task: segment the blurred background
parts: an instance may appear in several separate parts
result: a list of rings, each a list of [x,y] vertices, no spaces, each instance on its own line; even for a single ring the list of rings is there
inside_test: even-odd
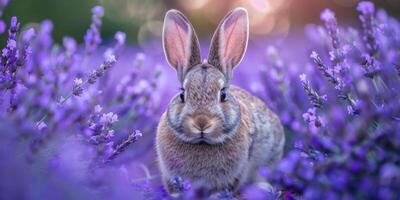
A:
[[[354,172],[340,163],[356,163],[360,166],[370,166],[370,155],[381,155],[381,150],[354,158],[351,150],[360,133],[366,130],[365,125],[379,127],[371,116],[384,114],[380,108],[370,109],[362,116],[353,117],[346,104],[336,101],[337,92],[320,73],[309,56],[313,50],[319,52],[324,61],[331,59],[328,65],[348,63],[332,60],[330,38],[325,29],[318,33],[318,27],[308,24],[322,24],[319,13],[328,7],[335,13],[340,26],[353,28],[360,32],[359,36],[351,30],[342,31],[343,43],[339,50],[344,52],[349,45],[355,51],[343,53],[351,66],[356,92],[371,99],[381,94],[374,81],[368,82],[362,78],[373,66],[374,60],[360,62],[361,54],[369,55],[364,40],[358,13],[356,9],[359,0],[130,0],[12,0],[0,16],[0,32],[4,31],[12,16],[17,16],[22,28],[35,27],[41,37],[34,38],[33,54],[25,68],[19,73],[31,90],[17,92],[29,94],[29,98],[22,98],[21,115],[31,115],[29,120],[21,120],[36,129],[29,133],[19,120],[0,120],[0,133],[13,133],[0,138],[0,199],[28,199],[23,197],[58,199],[95,199],[92,195],[106,199],[135,199],[136,191],[149,192],[147,180],[154,180],[157,187],[161,185],[154,149],[154,130],[161,114],[165,109],[171,97],[180,91],[175,71],[168,67],[161,49],[161,37],[163,18],[166,11],[173,8],[180,10],[189,18],[201,40],[201,53],[207,53],[209,40],[218,23],[231,9],[241,6],[249,10],[251,40],[245,57],[235,73],[232,82],[262,98],[273,110],[277,111],[288,133],[287,152],[293,149],[294,137],[309,132],[326,131],[318,128],[303,116],[311,115],[310,106],[299,75],[306,74],[317,91],[330,96],[325,110],[317,110],[328,124],[326,129],[333,133],[353,133],[345,137],[341,134],[335,134],[332,140],[346,149],[343,154],[339,154],[339,164],[322,159],[315,169],[309,167],[303,171],[304,166],[298,170],[301,176],[305,171],[321,173],[307,183],[319,190],[329,189],[324,181],[329,180],[335,187],[341,178],[351,176]],[[386,82],[399,86],[396,74],[400,74],[399,53],[399,24],[381,13],[382,23],[386,32],[379,33],[380,53],[376,58],[393,80],[383,77]],[[81,98],[73,98],[60,108],[58,102],[73,91],[78,78],[85,78],[94,69],[98,69],[108,51],[118,45],[113,39],[116,31],[126,32],[128,47],[116,52],[118,61],[111,73],[107,73],[94,85],[86,88]],[[105,107],[101,114],[118,113],[119,121],[113,127],[116,134],[112,142],[91,144],[74,140],[66,141],[64,132],[75,132],[84,139],[92,133],[92,114],[97,113],[95,106],[100,104]],[[143,132],[143,137],[106,168],[92,170],[91,162],[103,156],[111,148],[122,143],[131,131],[137,129]],[[105,15],[102,19],[101,35],[102,45],[92,53],[87,53],[82,39],[93,21],[91,10],[96,4],[105,7]],[[390,163],[379,162],[376,166],[354,174],[360,178],[349,181],[349,186],[358,185],[365,180],[371,181],[372,190],[387,191],[374,185],[381,180],[379,173],[383,172],[384,180],[391,178],[391,174],[400,173],[400,169]],[[384,9],[389,15],[399,19],[400,0],[374,0],[376,7]],[[399,160],[398,153],[391,153],[393,147],[371,134],[368,142],[375,145],[377,140],[388,150],[388,159],[397,165]],[[37,123],[43,117],[41,112],[54,114],[42,128]],[[20,198],[2,198],[4,187]],[[65,44],[61,44],[65,36],[71,36],[80,43],[79,49],[69,37]],[[27,132],[21,142],[15,138],[14,132]],[[327,172],[332,166],[339,169],[328,174],[318,168],[326,165]],[[0,34],[0,45],[5,46],[7,34]],[[370,148],[361,140],[359,149]],[[395,105],[388,104],[387,110],[399,104],[390,96]],[[40,23],[47,19],[53,22],[53,32],[48,21]],[[349,194],[353,194],[354,187],[348,187]],[[287,157],[294,160],[288,164],[296,162],[298,157]],[[360,187],[360,193],[371,190]],[[322,180],[322,184],[315,184],[315,180]],[[0,0],[0,6],[9,0]],[[4,110],[0,115],[8,116]],[[374,103],[368,100],[366,106]],[[386,138],[399,138],[395,135]],[[88,191],[85,185],[92,186]],[[338,179],[336,172],[341,173]],[[388,130],[392,133],[400,132]]]
[[[275,36],[284,37],[295,31],[301,31],[305,24],[312,23],[319,23],[319,14],[324,8],[329,7],[337,14],[339,23],[344,24],[358,20],[357,11],[353,8],[359,0],[221,0],[215,1],[209,0],[113,0],[17,0],[11,1],[3,15],[3,19],[8,21],[11,16],[18,16],[23,25],[30,23],[37,23],[45,19],[51,19],[54,24],[54,38],[56,42],[60,42],[63,36],[68,35],[81,42],[91,19],[90,8],[97,4],[104,5],[106,12],[103,23],[102,34],[103,39],[111,38],[115,31],[121,31],[126,32],[128,41],[140,45],[160,36],[163,16],[168,9],[174,8],[180,10],[189,17],[201,39],[208,39],[220,20],[230,9],[240,6],[248,8],[250,16],[250,30],[253,37],[268,37]],[[374,3],[379,7],[386,9],[389,14],[398,18],[400,13],[395,11],[400,5],[400,0],[375,0]],[[4,41],[4,36],[0,39]]]

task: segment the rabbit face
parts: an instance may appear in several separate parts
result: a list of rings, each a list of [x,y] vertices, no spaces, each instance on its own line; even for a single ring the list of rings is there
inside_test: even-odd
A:
[[[205,142],[209,144],[213,144],[222,143],[226,138],[230,138],[236,127],[237,123],[240,118],[239,106],[236,100],[229,93],[228,86],[223,73],[216,68],[208,64],[200,64],[188,72],[183,83],[182,93],[174,97],[168,109],[168,120],[172,128],[179,138],[187,142],[196,143]]]
[[[174,131],[178,138],[186,142],[216,144],[224,142],[227,138],[231,137],[239,123],[240,117],[240,108],[238,103],[234,97],[229,93],[229,83],[233,68],[238,65],[244,55],[248,39],[248,15],[246,9],[240,8],[234,10],[227,15],[218,27],[213,37],[207,61],[201,62],[199,43],[192,26],[186,17],[180,12],[176,10],[172,10],[168,11],[164,20],[163,35],[163,46],[167,61],[176,70],[178,78],[181,84],[181,88],[182,92],[173,98],[168,108],[167,115],[167,123]]]

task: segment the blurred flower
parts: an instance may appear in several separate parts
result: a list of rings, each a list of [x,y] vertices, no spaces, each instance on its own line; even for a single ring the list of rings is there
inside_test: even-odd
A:
[[[102,23],[101,19],[104,15],[104,11],[103,7],[99,6],[96,6],[92,8],[92,22],[89,29],[88,29],[84,38],[85,44],[85,50],[88,55],[92,54],[96,49],[101,42],[100,30]]]
[[[73,38],[69,37],[64,37],[63,40],[63,45],[66,50],[67,55],[71,55],[70,56],[77,50],[77,44],[75,40]]]
[[[375,9],[374,4],[368,1],[363,1],[358,4],[357,9],[361,14],[360,17],[361,22],[362,22],[364,33],[363,39],[365,43],[367,49],[370,55],[374,55],[378,52],[379,46],[377,42],[376,35],[375,19],[374,15]]]
[[[358,4],[357,9],[359,11],[364,15],[372,15],[374,13],[375,9],[375,7],[373,3],[368,1],[363,1]]]
[[[109,113],[103,114],[100,119],[100,122],[104,124],[112,124],[118,121],[118,116],[111,112]]]
[[[371,58],[371,56],[367,54],[362,56],[362,66],[365,71],[364,75],[367,77],[372,79],[373,78],[380,72],[381,68],[379,63],[375,59]]]
[[[48,126],[43,122],[39,122],[37,126],[38,130],[42,130],[46,128]]]
[[[306,112],[302,115],[304,120],[312,126],[314,126],[318,128],[319,127],[323,126],[323,124],[321,119],[318,115],[317,117],[316,110],[316,108],[311,108],[306,111],[308,112]]]
[[[83,80],[80,78],[76,78],[75,77],[74,82],[72,93],[77,96],[80,96],[82,94],[83,90]]]
[[[100,105],[96,105],[94,109],[95,113],[100,113],[103,109]]]

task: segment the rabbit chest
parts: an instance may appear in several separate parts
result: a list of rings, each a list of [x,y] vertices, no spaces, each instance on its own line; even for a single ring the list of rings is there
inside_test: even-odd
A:
[[[226,188],[233,187],[246,177],[247,173],[247,168],[249,160],[249,152],[251,141],[247,134],[242,134],[240,131],[228,140],[221,144],[211,145],[204,143],[200,143],[194,144],[181,141],[170,130],[168,134],[159,135],[159,139],[162,141],[158,147],[157,146],[160,158],[161,170],[169,177],[179,176],[190,181],[206,182],[211,188]],[[240,125],[239,129],[244,127]]]

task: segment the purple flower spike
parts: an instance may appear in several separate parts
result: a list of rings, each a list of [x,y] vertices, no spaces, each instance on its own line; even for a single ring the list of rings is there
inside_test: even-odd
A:
[[[336,23],[336,20],[334,12],[333,13],[330,9],[326,9],[321,13],[320,18],[320,19],[326,23]]]
[[[394,64],[395,68],[397,72],[397,75],[400,76],[400,64]]]
[[[115,35],[114,38],[117,42],[117,44],[121,45],[125,44],[126,38],[126,34],[123,32],[118,31]]]
[[[321,108],[324,102],[327,101],[327,96],[325,95],[320,95],[312,88],[310,83],[307,79],[306,75],[305,74],[301,74],[299,77],[305,91],[309,98],[312,105],[317,108]]]
[[[73,90],[72,90],[73,95],[78,96],[80,96],[83,92],[83,84],[84,84],[82,79],[78,78],[75,78],[74,81]]]
[[[0,21],[0,34],[4,33],[6,29],[6,27],[7,27],[5,22],[1,20]]]
[[[379,45],[376,36],[377,29],[375,20],[374,11],[375,13],[375,8],[373,3],[368,1],[363,1],[358,4],[357,9],[361,14],[359,17],[362,23],[363,28],[364,32],[363,40],[364,40],[366,47],[368,51],[371,56],[375,56],[378,52],[379,48]]]
[[[102,18],[104,14],[104,10],[103,7],[99,6],[95,6],[92,10],[92,22],[84,37],[85,45],[85,50],[88,55],[90,55],[95,51],[102,40],[100,34],[102,22],[101,18]]]
[[[339,31],[337,26],[337,22],[335,16],[335,14],[329,9],[325,9],[321,14],[320,18],[321,18],[322,22],[323,20],[330,36],[332,41],[332,45],[334,49],[339,49],[340,47],[340,43],[338,33]]]
[[[34,38],[36,35],[36,33],[34,29],[33,28],[29,28],[29,29],[23,32],[22,34],[21,49],[19,52],[20,53],[17,64],[19,66],[23,66],[28,60],[28,58],[32,52],[31,43]]]
[[[375,11],[375,7],[373,3],[368,1],[363,1],[359,3],[357,7],[357,10],[360,12],[364,15],[373,15]]]
[[[98,79],[104,76],[105,72],[106,72],[115,65],[116,61],[117,61],[115,55],[111,54],[109,55],[107,55],[104,62],[101,64],[99,68],[91,72],[88,76],[88,81],[86,81],[90,84],[93,84],[97,82]]]
[[[97,17],[99,17],[99,18],[104,16],[104,8],[100,6],[96,6],[91,9],[93,10],[91,10],[93,15]]]
[[[1,78],[1,82],[3,83],[0,89],[11,89],[15,87],[16,85],[16,73],[18,64],[17,63],[19,55],[19,50],[17,49],[17,45],[16,36],[20,25],[16,17],[12,17],[11,19],[10,26],[8,32],[9,33],[7,41],[6,46],[2,51],[2,60],[5,61],[0,67]]]
[[[109,113],[103,114],[100,119],[100,122],[104,124],[112,124],[118,121],[118,116],[115,114],[111,112]]]
[[[316,108],[309,108],[302,116],[305,121],[311,126],[314,126],[318,128],[322,126],[323,126],[323,124],[321,118],[317,115]]]
[[[118,32],[115,33],[114,38],[115,41],[113,46],[107,49],[104,54],[104,56],[107,60],[107,57],[114,56],[118,57],[118,56],[122,49],[125,44],[126,40],[126,34],[123,32],[118,31]]]
[[[0,8],[4,8],[9,2],[9,0],[0,0]]]
[[[141,137],[142,137],[142,133],[138,130],[136,130],[128,136],[123,142],[115,147],[115,149],[109,156],[105,161],[106,163],[109,162],[114,159],[124,151],[126,150],[129,145],[135,142]]]
[[[344,84],[340,78],[335,74],[334,70],[331,69],[326,67],[319,55],[314,51],[313,51],[310,56],[314,62],[316,64],[317,64],[319,70],[323,72],[324,76],[328,78],[328,79],[335,87],[335,89],[340,90],[342,90],[344,86]]]
[[[369,78],[373,79],[374,77],[378,75],[381,69],[379,61],[376,60],[369,55],[367,54],[362,56],[362,66],[365,71],[364,75]]]
[[[75,40],[76,39],[74,39],[70,37],[64,37],[63,40],[63,45],[67,53],[68,54],[70,55],[74,53],[77,49],[77,44]]]
[[[40,24],[40,28],[38,33],[37,40],[40,46],[40,48],[44,48],[41,50],[45,51],[50,48],[53,43],[53,40],[51,34],[53,30],[53,23],[49,20],[45,20]],[[39,59],[44,59],[43,57]],[[43,55],[42,55],[40,56],[45,56]]]
[[[8,5],[9,1],[10,0],[0,0],[0,34],[4,33],[4,32],[6,29],[6,25],[4,21],[2,19],[1,21],[1,16],[2,18],[4,8]]]
[[[346,56],[351,48],[347,45],[342,45],[339,36],[339,29],[335,15],[330,9],[325,9],[321,14],[320,19],[325,23],[325,27],[329,35],[331,40],[332,48],[329,52],[330,58],[333,64],[334,70],[341,75],[344,76],[349,69],[349,65],[347,63]]]
[[[26,42],[31,41],[36,34],[34,29],[32,28],[30,28],[24,32],[22,38],[22,40]]]

